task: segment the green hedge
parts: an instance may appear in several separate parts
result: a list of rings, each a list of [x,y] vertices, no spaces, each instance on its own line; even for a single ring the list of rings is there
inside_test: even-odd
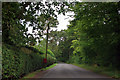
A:
[[[2,72],[3,70],[2,74],[2,78],[19,78],[24,75],[36,70],[47,66],[53,64],[56,60],[56,59],[48,54],[48,62],[47,64],[43,64],[43,60],[44,56],[43,53],[41,56],[39,53],[35,53],[27,54],[21,51],[20,48],[21,47],[16,47],[16,49],[14,45],[14,47],[6,44],[3,44],[2,55],[3,59],[2,64]]]

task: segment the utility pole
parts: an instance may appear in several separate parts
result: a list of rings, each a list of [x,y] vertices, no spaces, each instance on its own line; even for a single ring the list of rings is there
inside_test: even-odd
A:
[[[48,21],[47,29],[46,42],[46,52],[44,60],[44,63],[47,63],[47,56],[48,44],[48,37],[49,27],[49,23]]]
[[[47,33],[46,44],[46,53],[45,57],[47,60],[47,55],[48,43],[48,34],[49,28],[49,24],[48,22]]]

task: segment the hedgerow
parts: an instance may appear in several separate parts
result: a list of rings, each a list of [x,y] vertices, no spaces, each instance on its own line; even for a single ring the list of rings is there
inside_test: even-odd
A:
[[[33,53],[26,53],[21,50],[21,47],[17,47],[6,44],[3,44],[2,55],[3,58],[2,63],[2,76],[3,80],[5,78],[10,78],[8,79],[13,78],[19,78],[26,74],[27,74],[38,69],[40,69],[49,65],[53,64],[56,60],[55,58],[48,54],[48,59],[47,64],[43,63],[44,55],[39,53],[34,53],[34,50]]]

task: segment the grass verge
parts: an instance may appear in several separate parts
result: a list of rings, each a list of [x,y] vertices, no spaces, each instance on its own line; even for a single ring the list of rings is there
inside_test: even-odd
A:
[[[113,78],[120,79],[120,71],[111,69],[110,68],[102,67],[95,66],[91,66],[84,64],[71,64],[85,69],[86,69],[94,72],[108,76],[109,76]]]
[[[45,68],[40,69],[34,72],[30,73],[19,80],[21,80],[25,78],[31,78],[41,71],[50,69],[56,66],[57,63],[56,63],[54,64],[53,64]]]

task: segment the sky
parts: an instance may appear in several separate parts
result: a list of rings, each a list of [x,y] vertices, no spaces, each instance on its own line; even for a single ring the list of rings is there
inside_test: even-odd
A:
[[[67,14],[65,15],[62,14],[58,15],[57,21],[58,19],[59,25],[57,25],[57,28],[51,28],[51,30],[56,31],[54,30],[60,31],[66,29],[67,29],[67,25],[69,25],[69,21],[74,19],[74,18],[67,16],[69,15],[73,15],[75,14],[71,12],[67,12],[69,13],[65,13]],[[28,27],[29,25],[27,23],[28,30],[29,31],[27,32],[32,34],[32,27]]]
[[[57,11],[56,13],[58,17],[57,18],[57,19],[59,23],[57,26],[57,28],[51,28],[51,30],[56,31],[54,30],[60,31],[66,29],[67,29],[67,25],[69,25],[69,21],[73,20],[74,18],[67,16],[70,15],[74,15],[74,13],[72,12],[68,12],[64,14],[66,15],[60,14],[58,16]],[[32,27],[29,27],[29,23],[25,26],[28,27],[28,33],[31,33],[32,35]],[[27,8],[29,8],[28,6]],[[54,7],[53,6],[53,8],[54,8]],[[39,14],[40,14],[40,13],[39,12]]]
[[[62,14],[58,15],[58,19],[59,25],[57,25],[58,27],[57,26],[57,31],[61,31],[62,30],[67,29],[67,25],[69,25],[69,21],[75,19],[68,16],[69,15],[74,15],[74,13],[68,12],[69,13],[65,13],[67,14],[65,15]],[[56,30],[56,28],[52,28],[52,30]]]

